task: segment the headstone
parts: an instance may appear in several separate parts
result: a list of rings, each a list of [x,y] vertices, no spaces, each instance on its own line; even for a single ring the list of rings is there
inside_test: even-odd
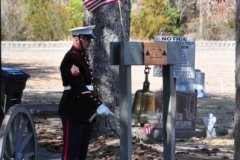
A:
[[[194,84],[196,84],[196,78],[177,78],[176,90],[178,91],[187,92],[193,92],[191,93],[195,92],[194,88]]]
[[[202,71],[198,69],[195,69],[195,72],[196,84],[203,86],[202,87],[203,92],[205,89],[205,73],[204,72],[200,72]]]
[[[196,124],[196,120],[197,102],[197,97],[196,93],[181,92],[177,91],[176,94],[177,94],[176,99],[176,129],[185,130],[195,130]],[[156,91],[155,94],[156,97],[155,106],[157,109],[157,113],[159,114],[160,118],[159,128],[163,128],[163,105],[162,100],[163,100],[162,96],[163,96],[161,91]]]
[[[201,72],[201,70],[197,69],[195,71],[195,78],[184,78],[180,77],[175,80],[177,80],[176,89],[177,91],[188,92],[193,92],[197,93],[197,98],[208,98],[210,97],[209,94],[208,94],[204,92],[205,82],[205,73]]]
[[[204,131],[197,132],[196,129],[196,125],[197,105],[197,94],[195,93],[184,92],[176,91],[176,121],[175,125],[176,133],[176,138],[184,138],[199,137],[203,137],[205,133],[204,132]],[[160,118],[160,123],[156,125],[155,124],[153,128],[150,136],[162,138],[163,134],[162,132],[163,128],[163,95],[162,91],[155,91],[155,102],[156,112]]]
[[[198,96],[196,97],[201,98],[209,98],[210,96],[209,94],[205,93],[205,73],[201,72],[201,70],[197,69],[196,68],[195,73],[196,82],[193,87]]]

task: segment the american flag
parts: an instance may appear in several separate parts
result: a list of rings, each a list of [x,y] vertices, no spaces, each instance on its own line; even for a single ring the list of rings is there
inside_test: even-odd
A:
[[[84,0],[84,3],[89,12],[92,13],[98,8],[102,6],[103,5],[109,4],[112,3],[119,1],[117,0]]]
[[[145,124],[144,129],[146,134],[149,135],[150,134],[152,129],[154,125],[152,124]]]

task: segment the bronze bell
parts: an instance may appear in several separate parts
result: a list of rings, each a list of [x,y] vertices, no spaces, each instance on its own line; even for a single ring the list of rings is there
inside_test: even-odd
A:
[[[135,94],[134,100],[132,108],[132,119],[134,123],[140,123],[142,127],[146,123],[158,124],[158,118],[155,109],[155,96],[154,92],[150,91],[149,90],[150,83],[149,83],[148,79],[148,75],[150,71],[150,67],[146,66],[144,71],[145,75],[145,80],[143,84],[143,89],[141,90],[137,90]]]

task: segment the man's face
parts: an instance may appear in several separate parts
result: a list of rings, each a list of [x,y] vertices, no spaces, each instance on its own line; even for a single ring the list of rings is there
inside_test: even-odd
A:
[[[91,42],[91,39],[90,38],[86,38],[82,37],[83,38],[80,38],[82,45],[82,46],[84,50],[88,50],[90,46]]]

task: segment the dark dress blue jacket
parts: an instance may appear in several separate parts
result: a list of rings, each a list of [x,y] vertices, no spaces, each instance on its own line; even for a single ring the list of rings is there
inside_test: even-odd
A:
[[[58,112],[59,116],[67,118],[79,120],[85,122],[89,122],[89,118],[95,113],[97,108],[102,102],[96,97],[94,95],[93,91],[89,90],[85,85],[93,85],[93,75],[91,66],[89,64],[89,60],[81,50],[75,49],[73,46],[66,54],[63,59],[61,63],[60,68],[63,86],[71,86],[71,90],[64,90],[59,106]]]

